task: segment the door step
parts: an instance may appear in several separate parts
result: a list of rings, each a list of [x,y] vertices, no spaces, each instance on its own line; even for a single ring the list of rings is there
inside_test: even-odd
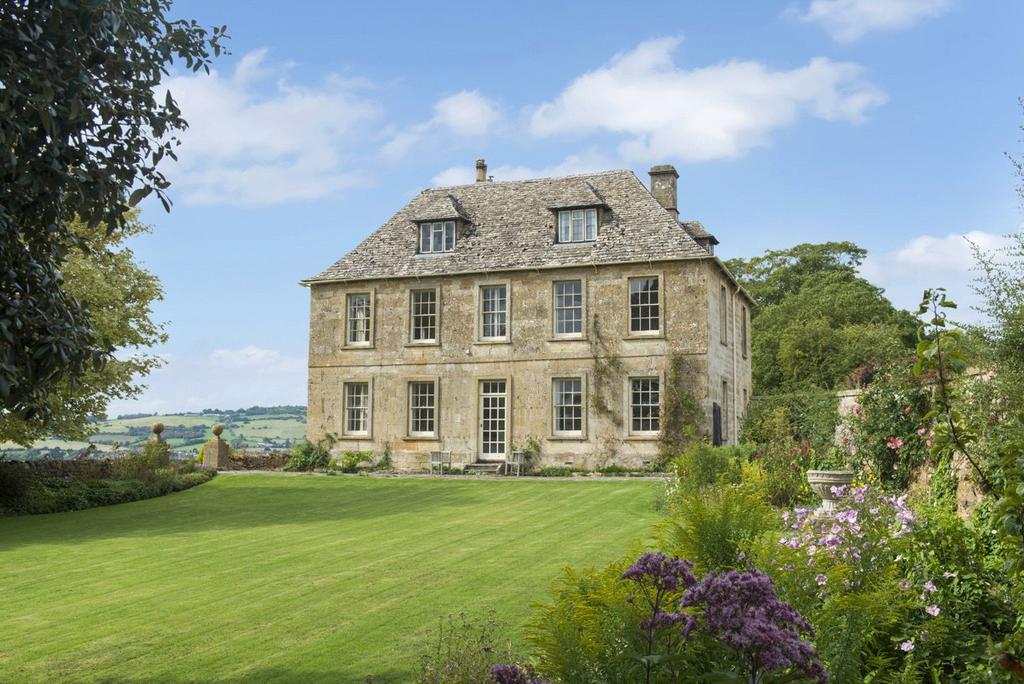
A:
[[[505,463],[504,461],[480,461],[464,465],[464,472],[471,474],[491,474],[496,475],[501,473]]]

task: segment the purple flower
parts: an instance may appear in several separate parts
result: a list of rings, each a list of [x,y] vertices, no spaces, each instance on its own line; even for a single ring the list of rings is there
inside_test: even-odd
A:
[[[923,587],[927,592],[933,593],[937,591],[937,588],[931,580],[929,580],[924,583]]]
[[[925,608],[926,613],[934,617],[940,615],[941,609],[937,605],[933,604]]]
[[[771,579],[760,571],[753,570],[746,572],[729,571],[721,574],[709,573],[700,583],[687,591],[682,600],[683,607],[700,607],[704,611],[683,630],[686,637],[695,630],[710,634],[755,667],[757,671],[765,673],[795,668],[808,677],[824,684],[828,678],[812,646],[802,638],[802,634],[813,635],[810,624],[790,605],[778,599]]]
[[[696,583],[696,579],[691,571],[692,565],[690,561],[668,556],[660,552],[646,552],[623,573],[622,579],[644,582],[649,582],[657,589],[672,591],[677,591],[681,587],[693,587]]]
[[[956,573],[947,571],[943,573],[943,577],[948,579],[956,577]]]
[[[914,650],[914,644],[912,640],[908,640],[901,643],[900,648],[903,651],[908,653]]]
[[[500,664],[492,667],[490,673],[493,680],[496,684],[550,684],[545,680],[530,678],[526,672],[516,665],[512,664]]]
[[[818,573],[815,578],[816,583],[820,586],[824,586],[827,582],[827,578],[825,575]]]

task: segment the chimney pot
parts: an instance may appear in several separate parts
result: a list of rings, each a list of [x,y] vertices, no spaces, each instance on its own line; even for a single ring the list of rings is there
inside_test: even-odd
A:
[[[677,203],[677,184],[678,174],[673,165],[664,164],[654,166],[649,170],[650,180],[650,192],[665,209],[677,220],[679,215]]]
[[[487,175],[487,167],[485,159],[477,159],[476,162],[476,182],[484,182],[488,180]]]

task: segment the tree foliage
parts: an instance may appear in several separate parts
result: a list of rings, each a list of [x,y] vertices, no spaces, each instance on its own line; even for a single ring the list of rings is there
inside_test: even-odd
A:
[[[914,318],[908,313],[895,308],[880,289],[857,274],[866,254],[865,250],[850,242],[829,242],[818,244],[804,243],[788,249],[768,251],[764,255],[748,259],[731,259],[727,265],[753,297],[757,305],[752,315],[754,334],[752,342],[754,393],[763,394],[811,389],[837,389],[844,385],[852,372],[867,363],[876,363],[908,349],[915,332]]]
[[[89,434],[91,421],[104,415],[110,400],[131,398],[143,390],[136,380],[161,364],[157,357],[145,354],[142,350],[166,340],[162,325],[151,320],[153,302],[162,298],[162,290],[158,278],[135,263],[133,252],[123,245],[131,237],[148,231],[149,227],[138,220],[138,212],[131,212],[122,226],[110,230],[104,223],[91,228],[81,220],[73,220],[68,227],[75,235],[78,245],[70,249],[62,267],[65,290],[89,312],[89,325],[120,354],[100,367],[89,367],[73,382],[66,378],[56,384],[48,394],[46,410],[27,417],[12,413],[0,414],[0,442],[11,441],[27,446],[36,440],[51,436],[80,440]]]
[[[168,209],[167,180],[158,168],[164,156],[174,158],[177,133],[188,126],[170,93],[158,99],[156,91],[175,59],[190,70],[209,69],[211,58],[221,52],[226,27],[207,30],[193,21],[168,19],[171,0],[17,0],[0,4],[0,184],[0,376],[0,398],[3,414],[45,423],[53,418],[54,396],[109,361],[117,344],[93,324],[100,319],[70,292],[61,269],[71,249],[89,249],[89,241],[71,226],[76,215],[90,228],[104,223],[111,231],[123,227],[129,209],[154,191]]]

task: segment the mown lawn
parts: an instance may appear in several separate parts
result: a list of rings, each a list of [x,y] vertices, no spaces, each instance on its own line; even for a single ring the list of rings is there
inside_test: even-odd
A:
[[[598,565],[621,555],[630,541],[646,536],[657,517],[653,504],[660,484],[648,481],[487,481],[222,475],[206,485],[158,499],[79,512],[0,520],[0,681],[366,681],[411,681],[416,665],[416,645],[436,624],[438,616],[463,611],[479,616],[489,607],[517,627],[529,617],[531,601],[544,598],[550,581],[563,565]]]

